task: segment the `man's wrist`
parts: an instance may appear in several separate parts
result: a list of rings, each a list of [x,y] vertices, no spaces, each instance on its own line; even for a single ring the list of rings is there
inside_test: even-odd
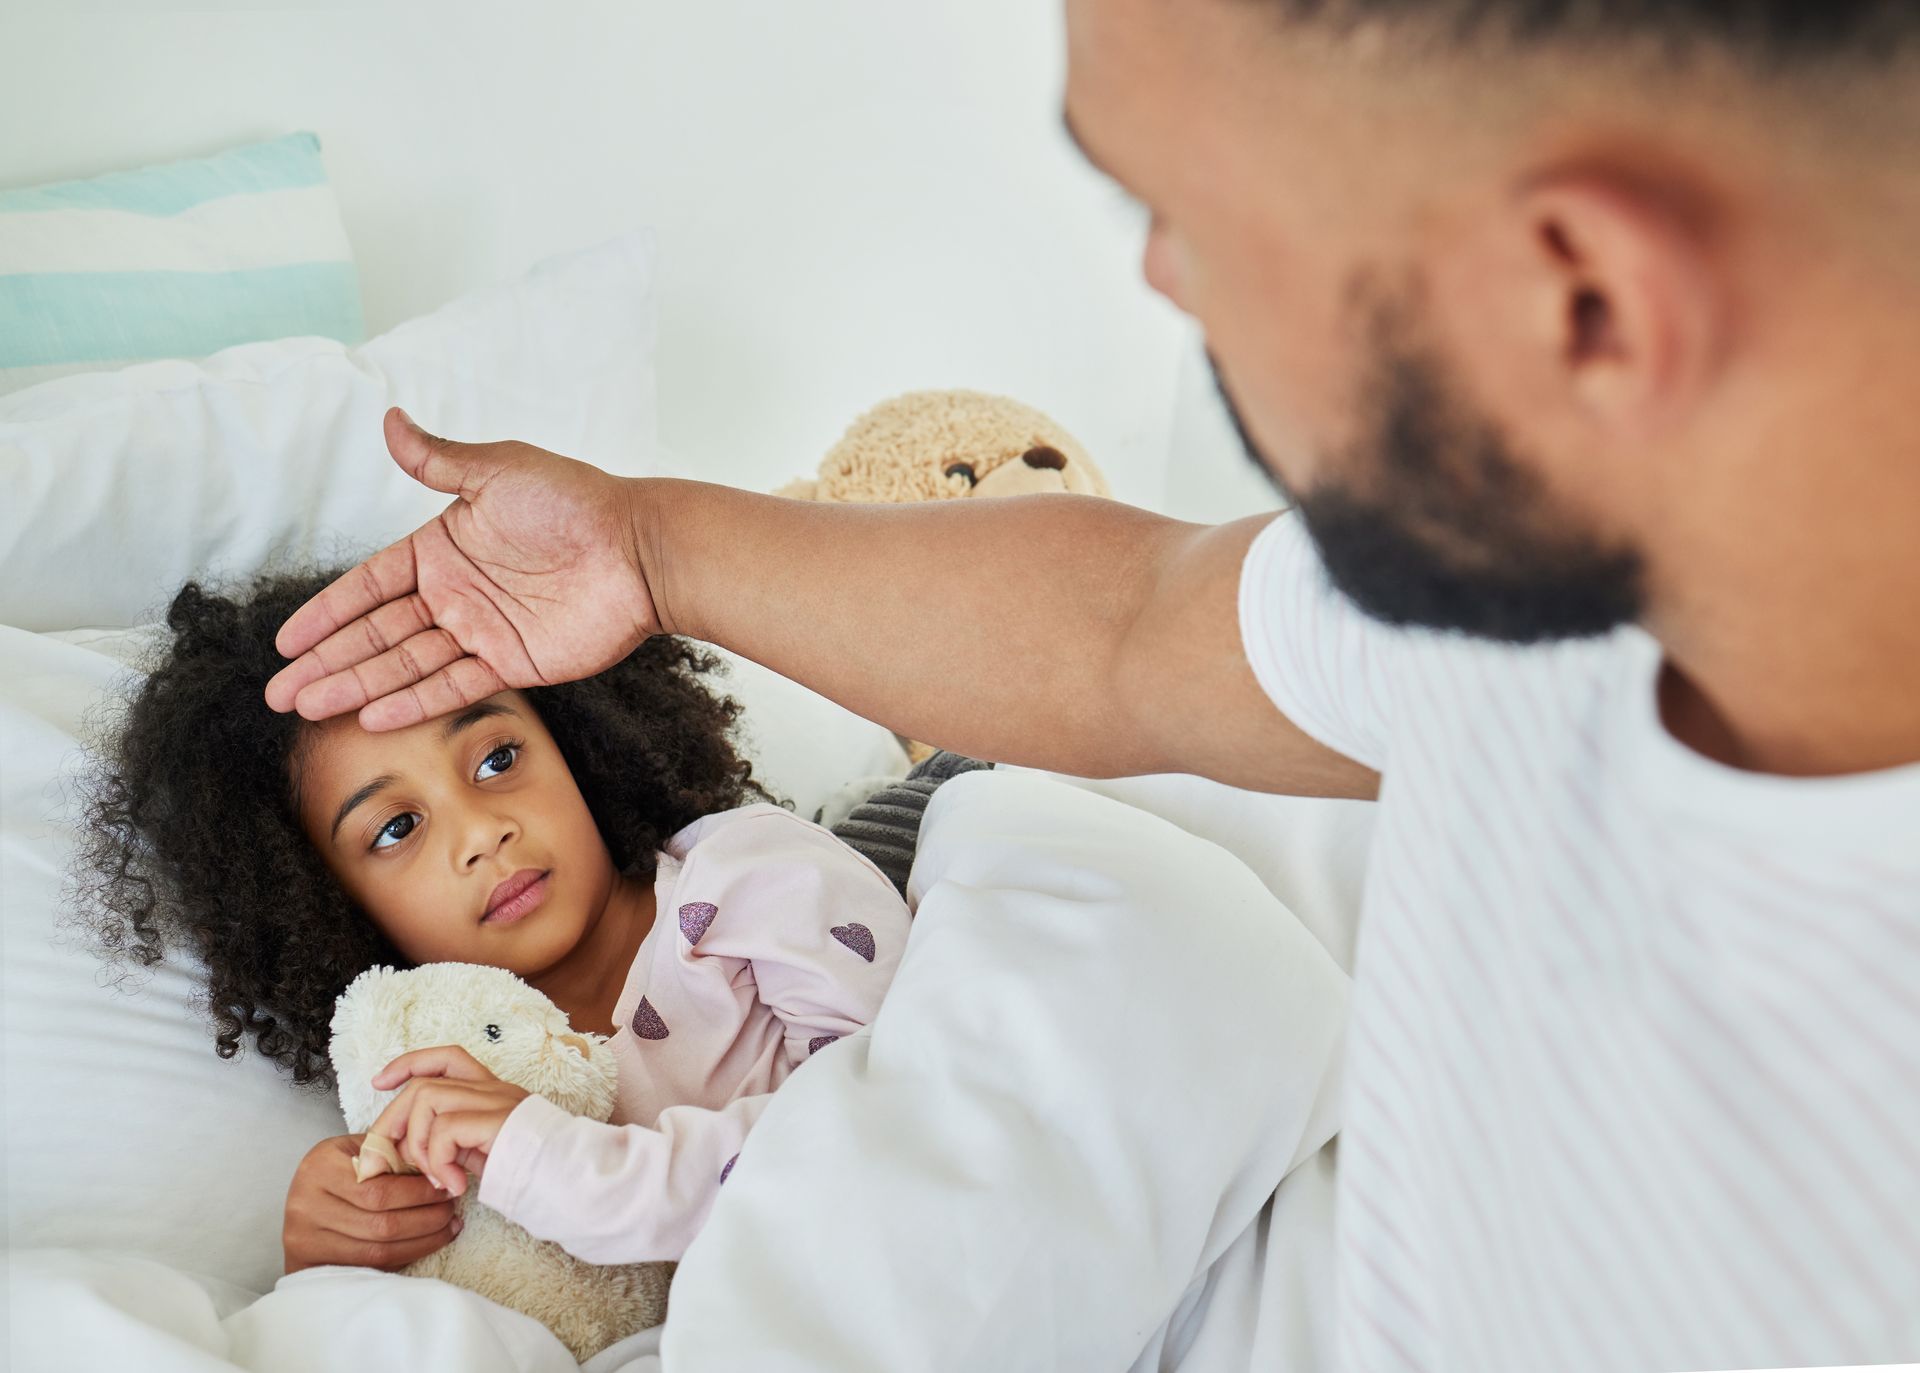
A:
[[[690,633],[687,618],[676,604],[672,553],[666,546],[668,531],[677,523],[670,513],[679,491],[675,490],[692,484],[667,479],[638,477],[621,479],[622,518],[627,534],[629,558],[650,599],[659,633],[681,635]]]

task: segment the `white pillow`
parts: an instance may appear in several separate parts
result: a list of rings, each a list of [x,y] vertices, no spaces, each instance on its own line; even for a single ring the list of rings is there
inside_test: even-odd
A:
[[[185,960],[162,963],[134,996],[103,989],[94,957],[54,932],[77,825],[70,778],[81,762],[82,721],[110,688],[118,696],[151,629],[126,629],[159,612],[183,580],[210,569],[241,576],[282,554],[328,556],[334,538],[377,547],[442,508],[447,498],[411,483],[385,453],[378,420],[390,402],[454,437],[517,437],[627,473],[648,471],[653,449],[652,282],[645,234],[543,263],[518,284],[476,293],[354,350],[316,339],[244,346],[199,363],[160,363],[59,379],[0,399],[0,460],[10,500],[0,504],[0,608],[0,694],[0,1096],[5,1108],[0,1150],[8,1244],[126,1250],[260,1292],[281,1274],[280,1227],[286,1184],[306,1149],[344,1126],[329,1094],[301,1092],[249,1047],[236,1061],[220,1061],[197,1010],[201,971]],[[741,660],[719,687],[741,700],[757,776],[807,814],[850,777],[900,774],[906,763],[891,733],[756,665]]]
[[[120,367],[145,358],[203,356],[230,345],[295,335],[322,335],[355,345],[365,338],[357,270],[316,134],[308,131],[232,148],[211,156],[163,163],[79,180],[0,190],[0,392],[16,391],[60,375]]]
[[[345,1131],[330,1094],[297,1089],[267,1061],[251,1052],[223,1062],[195,1005],[205,989],[194,963],[168,958],[135,996],[101,987],[98,960],[57,934],[55,921],[78,818],[59,813],[72,781],[83,714],[122,670],[114,655],[0,626],[0,735],[10,762],[0,773],[0,988],[5,998],[0,1070],[6,1112],[0,1154],[6,1181],[6,1230],[9,1246],[96,1247],[132,1251],[259,1292],[268,1289],[281,1271],[280,1216],[291,1171],[314,1141]],[[118,653],[132,646],[124,631],[102,645]]]
[[[626,475],[649,473],[655,448],[655,296],[651,230],[635,230],[609,242],[546,260],[515,283],[482,289],[357,347],[314,336],[240,345],[198,361],[168,360],[64,377],[0,397],[0,465],[7,497],[0,505],[0,622],[33,631],[131,625],[158,619],[171,592],[192,574],[252,571],[276,556],[328,558],[347,545],[378,547],[427,520],[449,499],[410,480],[387,455],[379,423],[386,407],[400,403],[422,424],[453,439],[517,438]]]

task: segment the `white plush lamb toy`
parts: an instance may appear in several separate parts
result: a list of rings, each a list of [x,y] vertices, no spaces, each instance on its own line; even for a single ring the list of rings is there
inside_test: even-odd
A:
[[[331,1025],[330,1054],[349,1131],[364,1132],[399,1090],[375,1091],[370,1080],[393,1059],[412,1050],[442,1045],[459,1045],[501,1079],[543,1096],[569,1112],[605,1122],[615,1102],[616,1068],[604,1037],[573,1034],[564,1014],[545,996],[505,969],[462,963],[434,963],[407,970],[378,967],[361,974],[339,997]],[[590,1265],[554,1243],[543,1241],[476,1200],[472,1185],[454,1202],[465,1228],[450,1244],[400,1271],[462,1286],[541,1321],[583,1362],[619,1338],[664,1321],[672,1264]],[[398,1157],[389,1142],[369,1140],[354,1165],[362,1180],[381,1172],[418,1172]]]

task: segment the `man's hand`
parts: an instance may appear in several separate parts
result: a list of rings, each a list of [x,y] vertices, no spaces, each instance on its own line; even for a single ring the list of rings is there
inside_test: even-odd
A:
[[[418,482],[458,497],[437,518],[339,578],[289,618],[275,640],[281,655],[295,659],[266,686],[267,705],[317,720],[357,709],[363,729],[395,729],[444,714],[505,689],[554,684],[590,676],[620,661],[660,626],[634,542],[624,481],[593,467],[520,442],[456,443],[426,435],[396,407],[385,416],[385,439],[395,461]]]
[[[466,1173],[483,1173],[488,1152],[510,1113],[532,1093],[501,1080],[459,1046],[438,1046],[400,1055],[371,1080],[379,1091],[406,1084],[369,1127],[367,1134],[386,1137],[396,1145],[401,1156],[449,1196],[459,1197],[466,1189]]]
[[[452,1201],[424,1177],[391,1175],[358,1182],[352,1165],[365,1136],[355,1134],[329,1138],[317,1143],[301,1161],[290,1184],[284,1212],[283,1247],[286,1273],[323,1265],[359,1265],[393,1272],[446,1246],[459,1232]]]

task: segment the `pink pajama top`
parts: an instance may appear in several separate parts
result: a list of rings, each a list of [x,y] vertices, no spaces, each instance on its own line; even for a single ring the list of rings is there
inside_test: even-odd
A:
[[[612,1123],[576,1118],[537,1094],[515,1106],[492,1145],[477,1194],[481,1202],[589,1263],[622,1263],[678,1259],[697,1233],[746,1136],[776,1087],[815,1053],[872,1020],[898,964],[909,928],[909,910],[892,884],[873,864],[824,829],[777,806],[759,803],[704,817],[671,836],[658,859],[655,923],[640,945],[616,1010],[618,1029],[610,1043],[620,1073]]]

